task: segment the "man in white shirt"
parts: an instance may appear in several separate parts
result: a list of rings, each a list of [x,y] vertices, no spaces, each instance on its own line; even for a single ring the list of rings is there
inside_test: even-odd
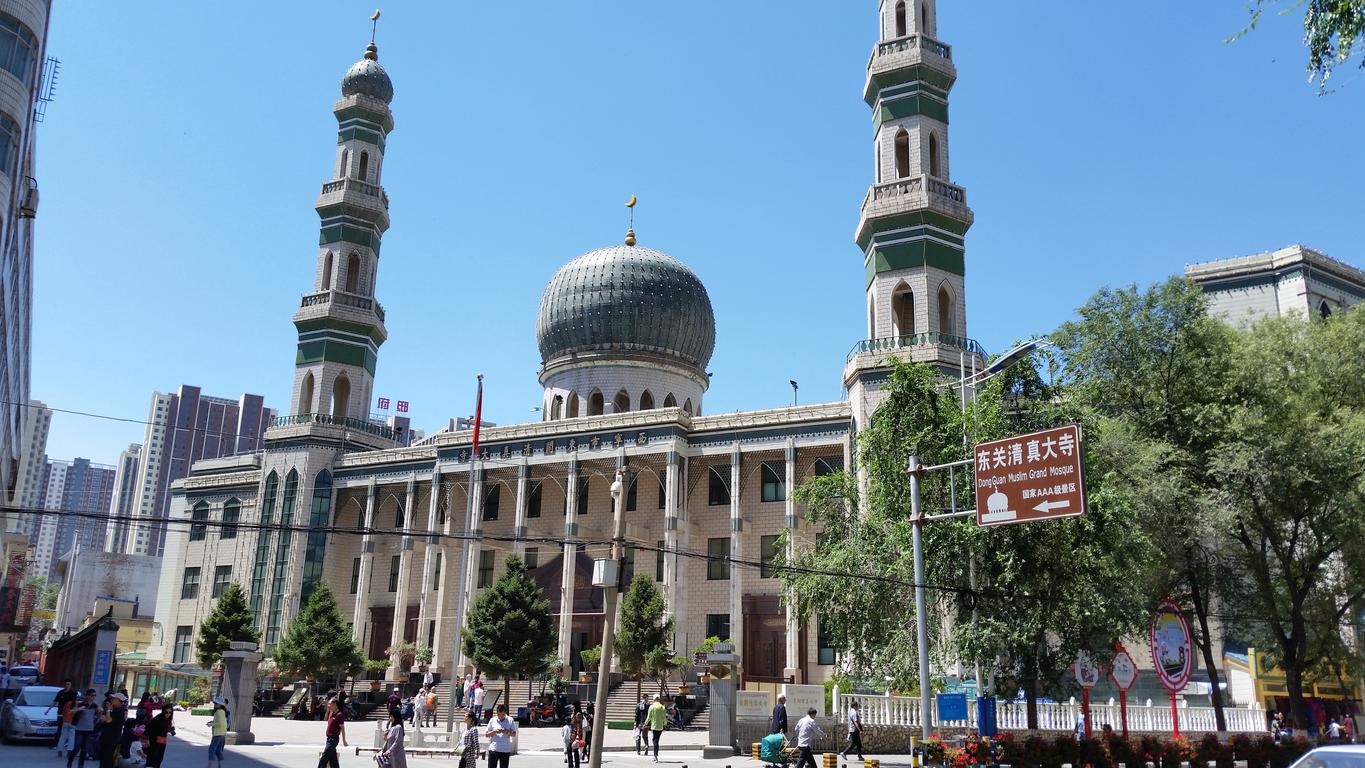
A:
[[[483,709],[485,697],[485,690],[482,685],[478,685],[472,692],[472,703],[471,710],[475,717],[476,724],[482,721]]]
[[[847,716],[847,747],[839,754],[843,757],[847,757],[849,753],[856,750],[860,760],[865,761],[861,741],[861,725],[860,706],[858,701],[854,700],[850,705]]]
[[[816,768],[816,762],[813,756],[812,747],[815,740],[824,738],[825,734],[815,721],[816,712],[815,708],[809,708],[806,716],[797,723],[797,746],[800,752],[800,759],[797,764],[796,768],[805,768],[808,763],[810,768]]]
[[[517,723],[508,716],[508,709],[506,704],[498,704],[494,718],[490,718],[484,733],[488,740],[488,768],[509,768],[510,756],[512,749],[512,736],[517,732]]]

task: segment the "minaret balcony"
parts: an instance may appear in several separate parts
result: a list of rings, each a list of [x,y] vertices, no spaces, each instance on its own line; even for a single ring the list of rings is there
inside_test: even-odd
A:
[[[382,215],[383,221],[383,228],[387,229],[388,219],[389,201],[382,186],[351,178],[343,178],[323,183],[316,207],[320,209],[341,204],[347,204],[374,211]]]
[[[382,450],[398,446],[399,440],[395,430],[385,424],[353,418],[321,413],[306,413],[276,417],[266,432],[266,440],[280,440],[304,437],[314,437],[326,439],[361,448]]]
[[[306,316],[307,318],[324,316],[328,314],[347,315],[366,315],[373,314],[381,323],[385,321],[385,310],[378,301],[368,296],[337,290],[325,290],[319,292],[304,294],[301,298],[300,310],[296,315],[296,319]]]
[[[966,202],[966,189],[930,175],[908,177],[874,185],[870,188],[861,206],[861,216],[856,239],[861,242],[869,223],[875,220],[907,213],[928,209],[965,222],[970,226],[974,217]]]
[[[888,368],[892,358],[928,364],[945,371],[960,371],[964,374],[983,370],[988,359],[985,350],[975,339],[936,332],[863,340],[856,343],[847,356],[844,374],[845,386],[851,385],[861,372]]]
[[[943,87],[951,84],[956,78],[956,70],[952,60],[951,46],[922,35],[908,35],[878,43],[868,60],[865,98],[870,105],[875,99],[876,83],[879,79],[884,80],[889,73],[919,65],[925,65],[941,74],[936,85]]]

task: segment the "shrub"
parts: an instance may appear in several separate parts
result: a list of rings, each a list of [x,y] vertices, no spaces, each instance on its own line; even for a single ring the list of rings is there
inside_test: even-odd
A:
[[[1140,747],[1135,748],[1135,745],[1119,736],[1109,738],[1107,745],[1109,757],[1112,764],[1116,765],[1121,764],[1129,768],[1142,768],[1137,765],[1137,751]]]
[[[1005,732],[1000,734],[997,742],[999,762],[1009,765],[1016,766],[1023,764],[1023,749],[1013,733]]]
[[[1053,745],[1057,763],[1068,763],[1074,766],[1079,764],[1079,759],[1080,755],[1079,746],[1073,736],[1058,736],[1053,739]]]
[[[1031,735],[1025,739],[1022,750],[1022,764],[1031,768],[1054,768],[1062,762],[1057,758],[1056,753],[1050,742],[1037,735]]]

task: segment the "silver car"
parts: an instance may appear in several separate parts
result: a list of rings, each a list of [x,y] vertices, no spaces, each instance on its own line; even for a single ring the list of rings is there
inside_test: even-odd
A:
[[[1338,746],[1329,746],[1319,747],[1309,751],[1293,764],[1290,768],[1365,768],[1365,745],[1349,744],[1343,744]]]
[[[18,689],[35,684],[38,680],[38,670],[36,666],[28,665],[17,665],[9,669],[11,689]]]
[[[56,696],[63,689],[53,686],[29,685],[21,690],[16,697],[6,700],[0,707],[0,739],[7,743],[20,740],[37,740],[54,741],[57,736],[60,719],[58,711],[53,705]]]

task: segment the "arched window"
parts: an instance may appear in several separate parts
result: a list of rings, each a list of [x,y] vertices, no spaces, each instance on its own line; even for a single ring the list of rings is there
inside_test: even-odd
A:
[[[956,331],[954,326],[955,308],[953,304],[953,297],[946,283],[940,286],[938,293],[939,333],[956,336]]]
[[[322,280],[320,290],[329,290],[332,286],[332,275],[334,263],[334,256],[332,252],[328,251],[325,257],[324,266],[322,274]]]
[[[603,414],[604,406],[604,399],[602,393],[595,389],[589,396],[588,401],[588,407],[587,416],[598,416]]]
[[[549,415],[549,420],[556,421],[562,417],[563,397],[562,395],[555,395],[552,400]]]
[[[896,169],[897,178],[907,178],[910,174],[910,165],[909,134],[904,128],[900,128],[896,133],[894,141]]]
[[[614,409],[614,413],[624,413],[630,411],[630,398],[628,393],[623,389],[616,394],[613,401]]]
[[[357,293],[359,289],[360,269],[360,260],[357,254],[352,253],[349,257],[347,263],[347,270],[345,286],[346,291],[352,293]]]
[[[341,153],[339,169],[337,174],[337,178],[346,178],[349,162],[349,151],[347,148],[343,148]]]
[[[301,384],[298,405],[298,414],[306,414],[315,412],[313,405],[313,401],[315,385],[314,377],[312,371],[307,371],[304,376]]]
[[[690,416],[693,412],[692,402],[689,397],[685,402],[683,407],[684,412]]]
[[[923,0],[920,1],[920,25],[919,30],[920,34],[926,35],[928,34],[927,13],[927,3]]]
[[[369,157],[367,152],[362,151],[360,155],[358,174],[358,178],[363,181],[368,181],[368,171]]]
[[[869,303],[868,326],[868,338],[872,339],[876,338],[876,305],[875,298],[870,298]]]
[[[315,587],[323,579],[323,564],[332,509],[332,481],[330,473],[324,469],[315,477],[309,521],[310,531],[307,538],[300,596],[301,601],[305,603]]]
[[[238,525],[240,521],[240,514],[241,506],[240,501],[236,498],[232,498],[225,503],[223,513],[223,524],[220,530],[220,539],[236,539],[238,532]],[[219,589],[215,584],[215,590]]]
[[[895,324],[894,335],[902,337],[912,336],[915,332],[914,315],[915,310],[913,293],[907,284],[903,281],[897,285],[892,295],[892,302],[893,316]]]
[[[895,37],[902,37],[907,35],[907,21],[906,8],[904,0],[898,0],[895,7]]]
[[[377,277],[377,263],[372,265],[369,274],[369,284],[368,282],[369,289],[368,293],[372,296],[374,295]]]
[[[941,177],[938,141],[935,133],[931,132],[929,136],[929,159],[930,175],[937,178]]]
[[[566,415],[567,418],[576,418],[579,414],[579,398],[577,394],[571,391],[569,394],[567,402]]]
[[[655,408],[653,395],[647,390],[641,394],[639,408],[641,410],[651,410]]]
[[[1319,314],[1322,319],[1327,319],[1333,313],[1327,302],[1324,299],[1319,306]]]
[[[331,415],[335,418],[346,418],[348,414],[348,403],[350,396],[350,382],[345,373],[340,373],[334,381],[332,389]]]
[[[666,395],[663,405],[666,408],[673,408],[677,407],[677,403],[674,395],[670,391],[670,393]]]

